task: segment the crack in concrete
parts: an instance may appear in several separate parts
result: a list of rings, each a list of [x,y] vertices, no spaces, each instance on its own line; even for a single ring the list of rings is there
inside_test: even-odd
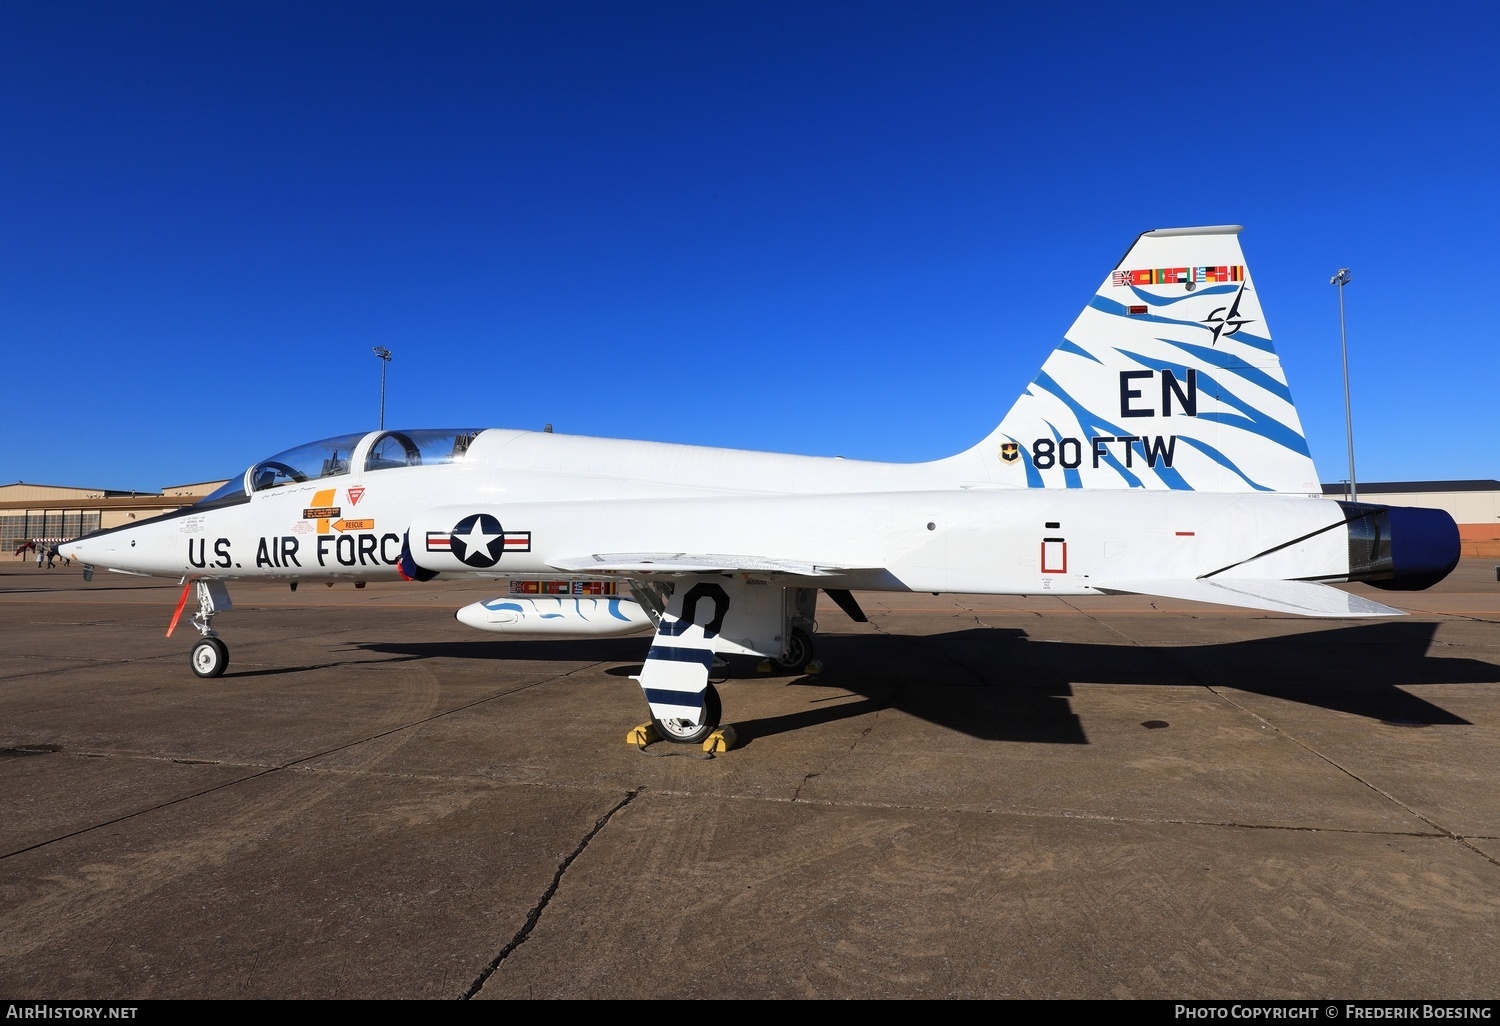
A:
[[[801,801],[801,791],[804,786],[822,775],[821,771],[804,774],[798,785],[794,790],[792,795],[790,801],[794,803]],[[853,748],[852,744],[845,754]]]
[[[824,769],[804,774],[788,801],[794,803],[802,802],[802,788],[824,774]],[[863,729],[849,744],[840,759],[847,756],[852,754],[873,731],[873,725]],[[883,707],[877,708],[873,715],[874,719],[878,720]],[[839,759],[834,759],[830,765],[836,765]]]
[[[497,954],[463,994],[459,1000],[471,1000],[505,960],[530,937],[543,914],[560,887],[564,874],[614,816],[635,800],[644,788],[629,791],[624,798],[601,817],[573,850],[559,864],[551,882],[538,901],[528,912],[524,923],[511,940],[501,948]]]
[[[789,800],[794,803],[802,801],[802,792],[804,787],[822,775],[828,767],[826,769],[804,774],[791,796]],[[881,713],[892,706],[906,686],[902,684],[896,686],[886,701],[875,705],[872,717],[878,723]],[[875,632],[875,636],[893,641],[912,641],[910,637],[903,635],[893,635],[884,630],[875,618],[871,617],[867,619],[868,626]],[[847,747],[840,759],[852,754],[871,734],[875,728],[873,724],[860,731]],[[836,765],[839,760],[835,759],[828,766]]]

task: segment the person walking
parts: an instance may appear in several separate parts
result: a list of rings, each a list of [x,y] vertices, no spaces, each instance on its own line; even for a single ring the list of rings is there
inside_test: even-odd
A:
[[[35,541],[36,559],[36,564],[38,568],[42,568],[45,555],[45,544],[38,540]]]

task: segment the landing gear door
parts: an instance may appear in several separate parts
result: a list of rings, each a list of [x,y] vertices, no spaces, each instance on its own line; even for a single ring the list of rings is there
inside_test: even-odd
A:
[[[719,579],[731,604],[722,632],[715,649],[720,654],[751,655],[778,659],[783,655],[792,590],[752,580],[738,579]]]

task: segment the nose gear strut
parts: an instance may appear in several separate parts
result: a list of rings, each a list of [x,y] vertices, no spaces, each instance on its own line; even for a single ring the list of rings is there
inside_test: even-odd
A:
[[[219,580],[184,580],[184,588],[166,633],[169,638],[176,628],[190,591],[195,591],[198,601],[198,610],[189,621],[202,637],[195,645],[190,653],[190,665],[194,673],[201,678],[215,678],[223,674],[228,664],[228,648],[211,627],[212,617],[219,612],[230,611],[233,607],[226,586]]]

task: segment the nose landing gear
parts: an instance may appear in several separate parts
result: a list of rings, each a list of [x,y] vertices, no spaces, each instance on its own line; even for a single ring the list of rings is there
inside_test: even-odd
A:
[[[198,611],[189,621],[200,633],[202,639],[194,645],[190,655],[190,667],[196,676],[207,679],[220,677],[227,667],[229,658],[227,645],[220,639],[210,625],[214,614],[232,609],[232,604],[225,586],[221,581],[197,579],[186,583],[179,603],[166,633],[169,638],[176,627],[190,589],[195,591],[198,601]]]

